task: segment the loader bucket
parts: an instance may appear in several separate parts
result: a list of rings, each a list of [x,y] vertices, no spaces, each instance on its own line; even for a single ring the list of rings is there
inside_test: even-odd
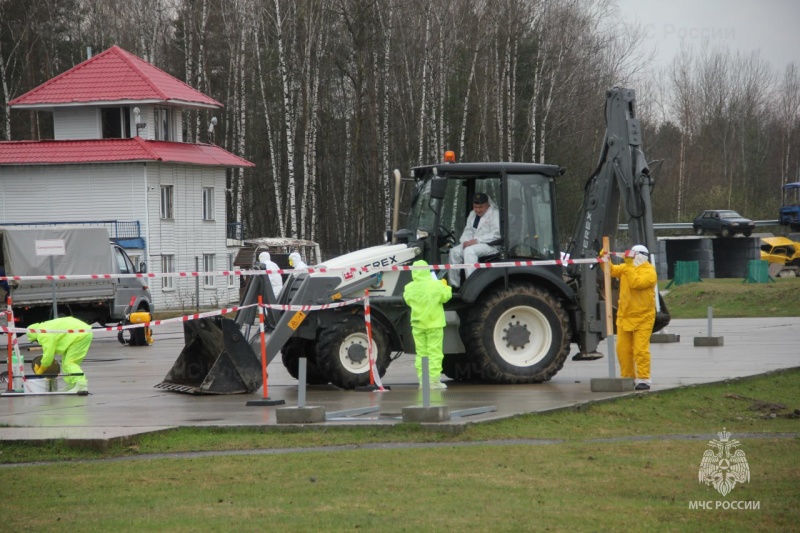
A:
[[[185,346],[171,369],[162,382],[154,387],[170,391],[194,394],[231,394],[250,393],[255,391],[262,385],[262,374],[260,361],[234,321],[223,317],[212,317],[184,322]]]

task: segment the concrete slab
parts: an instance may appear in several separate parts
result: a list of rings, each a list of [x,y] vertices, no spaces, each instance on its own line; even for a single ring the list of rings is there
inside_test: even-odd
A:
[[[90,396],[71,396],[0,397],[0,440],[35,440],[72,439],[89,442],[121,438],[182,426],[215,427],[277,425],[276,407],[247,407],[245,402],[262,398],[261,389],[250,395],[196,396],[169,392],[154,388],[170,370],[184,344],[181,324],[168,324],[155,329],[155,345],[147,347],[122,346],[111,333],[98,333],[83,366],[89,380]],[[693,347],[676,343],[651,345],[653,391],[753,375],[775,370],[800,366],[800,317],[788,318],[714,319],[715,332],[726,337],[725,347]],[[531,413],[578,407],[588,403],[634,393],[630,392],[590,392],[590,379],[609,377],[606,359],[576,363],[568,358],[564,368],[549,382],[532,385],[488,385],[449,381],[446,391],[431,391],[431,406],[448,406],[450,412],[493,405],[497,410],[463,418],[453,418],[437,425],[458,427],[466,424]],[[393,390],[384,392],[343,391],[329,385],[308,387],[306,405],[323,406],[328,412],[379,406],[379,411],[359,416],[321,422],[317,425],[390,425],[402,423],[402,407],[422,404],[422,392],[417,387],[413,355],[405,354],[392,363],[382,381]],[[297,406],[297,381],[290,377],[277,357],[269,367],[269,397],[286,400],[286,406]],[[672,321],[670,332],[687,337],[706,336],[707,319]],[[23,351],[28,361],[36,355]],[[599,351],[606,351],[605,343],[601,343]]]
[[[451,419],[448,405],[440,405],[438,406],[425,407],[421,406],[410,406],[402,408],[402,421],[408,423],[440,423]]]
[[[694,347],[701,347],[724,346],[724,337],[720,336],[712,336],[710,337],[694,337],[693,342]]]
[[[680,336],[675,334],[669,333],[653,333],[650,340],[651,344],[680,342]]]
[[[634,378],[592,378],[590,381],[590,390],[593,392],[626,392],[633,391],[635,386]]]
[[[304,407],[281,407],[276,410],[276,421],[280,424],[297,424],[318,423],[326,420],[326,412],[324,407],[320,406],[306,406]]]

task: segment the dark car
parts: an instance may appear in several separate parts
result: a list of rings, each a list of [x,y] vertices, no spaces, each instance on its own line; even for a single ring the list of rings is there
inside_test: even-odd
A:
[[[710,233],[719,235],[723,237],[729,237],[741,232],[746,238],[750,236],[756,224],[751,220],[743,217],[735,211],[729,210],[706,210],[693,220],[693,230],[698,235],[702,235],[705,233]]]

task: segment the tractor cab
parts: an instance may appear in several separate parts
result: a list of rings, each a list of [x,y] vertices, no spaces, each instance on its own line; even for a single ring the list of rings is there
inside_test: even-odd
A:
[[[525,163],[442,163],[414,168],[413,175],[415,182],[411,208],[406,222],[404,235],[421,249],[423,258],[431,264],[449,263],[449,249],[458,245],[468,216],[473,208],[471,200],[477,192],[487,194],[491,206],[499,211],[501,236],[496,242],[488,243],[497,248],[498,253],[481,258],[481,262],[555,259],[559,257],[555,205],[555,178],[564,172],[559,166]]]

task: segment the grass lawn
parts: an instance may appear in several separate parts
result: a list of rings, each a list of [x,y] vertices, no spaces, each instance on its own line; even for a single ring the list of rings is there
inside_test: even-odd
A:
[[[713,306],[714,318],[773,317],[800,316],[800,278],[777,278],[774,283],[756,284],[743,283],[741,279],[716,279],[670,287],[665,297],[668,308],[673,318],[707,318],[707,306]],[[663,290],[669,282],[660,282],[659,286]]]
[[[317,427],[306,430],[271,426],[260,428],[184,428],[143,436],[103,451],[54,442],[38,445],[0,442],[0,473],[2,530],[65,531],[336,531],[365,529],[393,531],[733,531],[796,531],[800,516],[796,495],[800,494],[800,368],[753,378],[635,395],[558,412],[531,414],[494,422],[469,425],[455,432],[404,424],[371,428]],[[705,318],[709,304],[717,317],[800,316],[800,279],[787,278],[769,284],[749,285],[737,280],[712,280],[671,288],[665,299],[674,318]],[[725,428],[740,442],[750,469],[750,482],[737,484],[726,497],[697,479],[709,438]]]
[[[460,530],[465,531],[617,531],[635,529],[666,531],[793,530],[800,517],[796,496],[800,492],[799,437],[780,438],[780,434],[800,434],[800,368],[753,378],[632,396],[573,410],[529,415],[467,427],[458,434],[405,425],[386,428],[332,428],[301,432],[272,427],[228,430],[187,428],[139,438],[136,442],[103,452],[70,448],[59,442],[40,447],[0,442],[0,461],[57,460],[47,463],[0,468],[0,483],[6,496],[0,504],[5,530],[59,531],[72,528],[90,531],[203,531],[260,530],[303,531],[373,529],[396,531]],[[740,441],[750,467],[751,481],[738,485],[726,496],[698,481],[699,462],[708,448],[707,438],[685,438],[692,435],[714,435],[725,427]],[[169,457],[148,454],[199,451],[282,449],[304,447],[295,453]],[[725,509],[726,502],[757,502],[759,509]],[[362,449],[324,450],[308,448],[347,444],[359,444]],[[692,509],[693,502],[711,502],[713,509]],[[776,435],[757,439],[752,433]],[[136,460],[102,460],[129,457]]]

